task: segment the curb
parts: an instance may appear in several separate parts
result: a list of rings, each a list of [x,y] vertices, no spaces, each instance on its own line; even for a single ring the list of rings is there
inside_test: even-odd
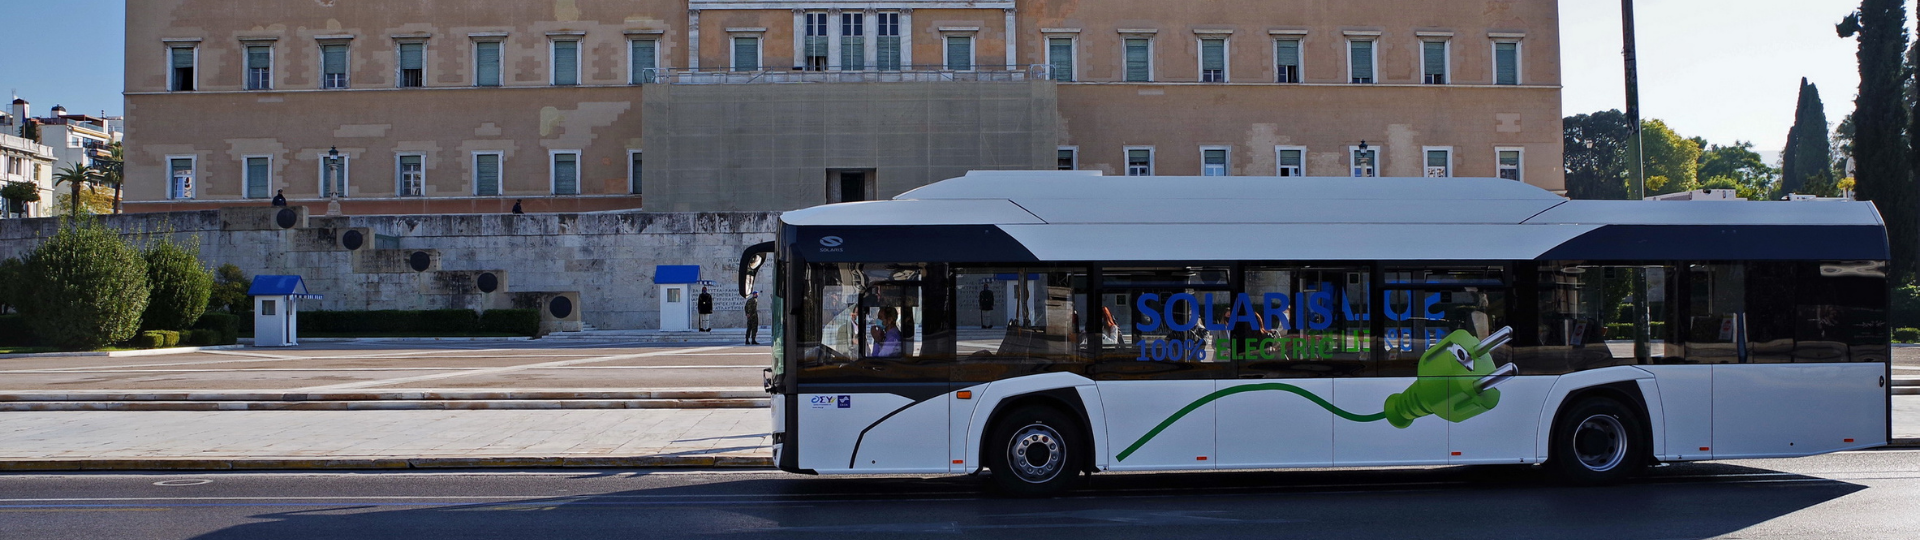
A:
[[[0,471],[17,472],[116,471],[265,471],[342,470],[587,468],[773,468],[771,456],[729,455],[696,456],[654,455],[615,457],[439,457],[405,458],[247,458],[221,459],[189,458],[65,459],[60,458],[0,460]]]
[[[1894,438],[1884,447],[1891,448],[1920,448],[1920,438]]]
[[[0,359],[71,357],[127,357],[158,356],[220,350],[232,350],[245,348],[245,345],[224,345],[220,346],[182,347],[160,349],[121,351],[73,352],[30,353],[16,354],[0,354]]]

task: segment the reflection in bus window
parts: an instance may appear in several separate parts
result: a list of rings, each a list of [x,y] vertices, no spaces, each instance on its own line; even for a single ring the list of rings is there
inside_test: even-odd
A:
[[[1247,309],[1234,308],[1234,317],[1252,317],[1260,327],[1235,323],[1229,349],[1232,361],[1239,363],[1240,378],[1282,378],[1348,376],[1358,375],[1367,366],[1372,344],[1369,298],[1371,271],[1361,268],[1301,267],[1246,270],[1245,284]]]
[[[1534,344],[1516,346],[1517,364],[1528,375],[1562,374],[1583,370],[1642,363],[1639,351],[1644,350],[1649,362],[1679,361],[1680,355],[1669,324],[1669,313],[1677,307],[1668,302],[1670,285],[1668,266],[1600,266],[1568,262],[1541,265],[1536,275],[1538,283],[1530,289],[1537,298]],[[1638,294],[1645,294],[1645,303],[1638,301]]]
[[[1037,363],[1078,362],[1080,337],[1084,327],[1082,315],[1086,306],[1085,272],[1058,269],[992,268],[961,268],[954,270],[956,313],[979,313],[986,322],[979,325],[961,325],[957,332],[956,354],[962,362]]]
[[[1385,322],[1383,363],[1381,374],[1387,376],[1408,376],[1416,373],[1418,361],[1429,350],[1457,331],[1465,331],[1477,339],[1485,339],[1508,325],[1506,313],[1506,287],[1502,268],[1388,270],[1385,276],[1386,290],[1382,291]],[[1510,350],[1505,348],[1494,351],[1496,363],[1506,363]]]
[[[924,269],[918,265],[880,264],[821,264],[810,267],[817,288],[809,298],[811,319],[801,334],[809,362],[820,364],[847,363],[859,358],[908,358],[921,356],[920,339],[924,318],[922,296]]]
[[[1230,325],[1235,296],[1231,288],[1231,267],[1220,266],[1199,266],[1195,267],[1109,268],[1102,271],[1100,319],[1093,321],[1102,339],[1098,342],[1096,375],[1105,380],[1156,379],[1202,379],[1230,375],[1232,367],[1220,351],[1231,339]]]

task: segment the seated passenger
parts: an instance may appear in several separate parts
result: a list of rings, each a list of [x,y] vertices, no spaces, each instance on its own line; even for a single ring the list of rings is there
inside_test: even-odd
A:
[[[871,357],[880,358],[895,358],[903,356],[901,331],[897,324],[898,314],[897,309],[890,307],[884,307],[879,310],[878,317],[881,324],[874,326],[869,334],[874,343]]]

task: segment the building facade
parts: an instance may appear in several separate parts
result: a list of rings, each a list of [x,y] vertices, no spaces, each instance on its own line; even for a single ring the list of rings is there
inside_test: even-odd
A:
[[[0,133],[0,186],[9,187],[16,184],[30,186],[38,196],[38,201],[17,200],[9,198],[0,202],[0,217],[13,218],[46,217],[50,215],[51,205],[55,198],[52,188],[52,172],[57,159],[53,148],[13,134]]]
[[[189,210],[263,202],[281,190],[296,204],[337,207],[347,214],[504,212],[519,201],[530,211],[779,211],[830,202],[883,198],[975,169],[1088,169],[1115,175],[1498,176],[1563,191],[1557,3],[1552,0],[1353,1],[1239,0],[1167,5],[1136,2],[999,1],[487,0],[460,3],[168,0],[127,3],[128,211]]]

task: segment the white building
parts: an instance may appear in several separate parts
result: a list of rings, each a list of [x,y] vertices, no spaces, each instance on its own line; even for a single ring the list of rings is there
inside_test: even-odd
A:
[[[52,190],[52,176],[56,159],[54,148],[11,134],[0,133],[0,186],[17,183],[33,185],[40,194],[40,201],[28,204],[6,201],[0,208],[0,217],[41,217],[51,215],[49,210],[55,197]]]

